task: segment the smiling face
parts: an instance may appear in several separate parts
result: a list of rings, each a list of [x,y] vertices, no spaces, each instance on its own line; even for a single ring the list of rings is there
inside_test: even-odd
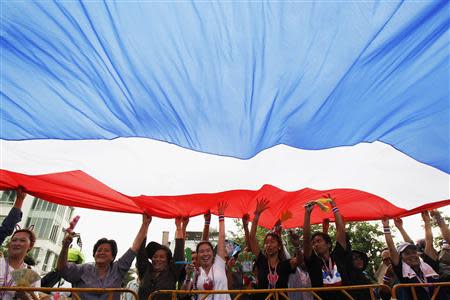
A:
[[[201,267],[206,268],[210,267],[213,263],[214,253],[209,243],[203,243],[198,247],[197,256],[198,263]]]
[[[17,258],[24,258],[29,250],[32,248],[32,244],[30,239],[30,235],[26,232],[16,232],[12,237],[9,243],[8,248],[8,252],[10,257]]]
[[[151,259],[154,270],[157,272],[163,271],[168,265],[168,259],[167,252],[163,249],[158,249],[154,254]]]
[[[94,258],[96,264],[110,264],[114,259],[111,246],[109,243],[103,243],[98,246],[98,247],[95,253]]]
[[[412,267],[415,267],[420,265],[420,258],[418,252],[415,248],[409,247],[407,247],[401,254],[402,260],[408,265]]]
[[[276,238],[271,235],[267,235],[264,241],[264,252],[265,252],[267,256],[271,257],[276,256],[278,256],[279,251],[281,250],[281,246],[279,242]]]

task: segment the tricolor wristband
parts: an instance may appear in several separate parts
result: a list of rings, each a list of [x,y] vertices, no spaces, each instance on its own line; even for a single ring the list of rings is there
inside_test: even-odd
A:
[[[205,224],[206,225],[210,225],[210,221],[205,221],[204,225]]]
[[[339,212],[339,211],[338,207],[334,207],[333,206],[332,211],[334,214],[338,212]]]
[[[391,278],[387,276],[383,276],[383,280],[387,282],[390,282]]]
[[[224,215],[219,215],[219,222],[222,221],[224,221]]]
[[[385,234],[390,234],[391,232],[390,227],[383,227],[383,230]]]

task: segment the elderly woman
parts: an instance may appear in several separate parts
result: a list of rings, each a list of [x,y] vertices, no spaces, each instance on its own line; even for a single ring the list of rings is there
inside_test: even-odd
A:
[[[421,213],[424,221],[425,233],[425,247],[421,260],[416,245],[406,242],[400,243],[398,247],[395,247],[391,233],[388,219],[382,220],[386,242],[390,253],[393,269],[400,283],[428,283],[437,282],[439,278],[438,272],[439,268],[437,253],[433,246],[433,240],[431,228],[430,214],[426,211]],[[433,287],[419,287],[414,289],[418,299],[424,300],[431,299],[433,294]],[[401,290],[405,293],[398,299],[412,299],[411,289],[407,288]],[[442,292],[434,299],[449,299]]]
[[[177,217],[175,220],[177,231],[176,229],[175,251],[174,260],[172,257],[172,253],[169,248],[156,242],[150,242],[145,248],[145,240],[141,243],[136,266],[137,266],[139,277],[142,278],[138,293],[140,299],[147,299],[150,294],[157,290],[172,290],[176,288],[177,279],[179,278],[182,265],[175,265],[174,261],[184,261],[184,244],[186,228],[190,218],[186,218]],[[170,299],[171,295],[164,295],[156,295],[154,299]]]
[[[8,245],[8,258],[0,257],[0,286],[6,287],[11,286],[15,286],[16,284],[12,278],[11,274],[14,270],[27,268],[31,270],[31,266],[27,265],[24,261],[29,251],[33,248],[36,238],[34,232],[30,229],[21,229],[14,232]],[[21,209],[26,194],[23,188],[19,187],[16,191],[16,200],[13,207],[10,211],[8,215],[3,221],[0,227],[0,245],[2,244],[5,238],[13,233],[14,227],[21,219],[22,214]],[[12,292],[0,292],[0,299],[8,300],[13,298],[20,299],[29,299],[24,293],[17,293],[10,291]],[[31,286],[36,287],[40,287],[40,280],[36,280]]]
[[[188,276],[180,289],[207,290],[228,290],[228,284],[226,272],[226,264],[225,259],[226,255],[225,242],[225,234],[224,213],[228,205],[227,203],[221,203],[218,205],[219,223],[219,235],[216,256],[214,253],[214,249],[212,245],[209,241],[201,241],[196,247],[198,267],[195,272],[193,282],[191,282],[192,279]],[[229,294],[215,294],[207,296],[205,295],[199,295],[198,299],[219,300],[230,300]],[[194,271],[195,265],[190,265],[186,268],[188,274]]]
[[[98,240],[94,247],[93,254],[95,263],[81,264],[67,263],[69,247],[72,241],[72,234],[66,234],[57,264],[57,270],[67,282],[72,283],[73,287],[80,288],[121,288],[122,281],[124,276],[130,268],[132,263],[138,252],[140,246],[145,238],[152,217],[144,214],[141,226],[130,249],[116,261],[115,260],[117,253],[117,246],[115,241],[104,238]],[[109,294],[89,293],[83,293],[82,299],[89,300],[107,299]],[[120,296],[117,292],[112,298],[116,300],[120,300]]]

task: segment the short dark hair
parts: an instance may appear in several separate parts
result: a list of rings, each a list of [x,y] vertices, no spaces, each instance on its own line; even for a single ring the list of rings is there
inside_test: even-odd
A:
[[[95,258],[95,252],[96,254],[97,250],[101,244],[109,244],[111,248],[113,259],[114,260],[116,256],[118,251],[117,244],[115,241],[115,240],[104,238],[100,238],[95,244],[93,250],[93,255]]]
[[[204,244],[208,244],[213,252],[214,252],[214,248],[212,244],[208,241],[200,241],[197,245],[196,247],[196,251],[194,252],[198,253],[199,251],[199,247]]]
[[[330,244],[330,251],[331,251],[333,244],[331,238],[328,234],[318,231],[320,232],[317,232],[313,233],[311,237],[311,241],[317,236],[319,236],[323,238],[326,243]]]

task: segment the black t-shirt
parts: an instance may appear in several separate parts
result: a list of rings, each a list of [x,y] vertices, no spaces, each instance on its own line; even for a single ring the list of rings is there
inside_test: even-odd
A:
[[[338,271],[333,273],[333,278],[340,277],[340,283],[336,283],[332,285],[326,285],[328,286],[351,285],[348,269],[352,262],[351,247],[350,243],[347,240],[347,249],[344,249],[341,244],[337,242],[335,247],[330,255],[331,261],[331,268],[330,267],[330,261],[325,261],[313,252],[309,258],[305,257],[305,261],[311,280],[312,287],[324,287],[324,279],[331,273],[329,269],[334,269]],[[324,292],[319,295],[324,299],[347,299],[341,292]]]
[[[401,283],[422,283],[417,276],[411,278],[403,276],[402,267],[403,269],[403,263],[401,257],[400,258],[398,265],[393,265],[393,269],[398,278]],[[418,299],[425,300],[431,299],[431,295],[433,294],[433,287],[428,288],[418,287],[415,289]],[[439,270],[439,262],[434,260],[427,255],[426,254],[422,254],[423,263],[428,264],[437,274]],[[403,288],[402,291],[404,294],[404,299],[412,299],[411,289],[409,288]],[[439,276],[429,276],[425,278],[427,283],[439,282]],[[450,299],[450,296],[443,293],[444,289],[443,291],[439,293],[436,299],[441,300],[446,299]]]
[[[257,269],[258,284],[257,287],[259,289],[266,289],[270,288],[268,279],[269,271],[269,264],[267,259],[265,255],[260,252],[256,260],[255,265]],[[276,288],[287,288],[288,286],[289,276],[291,273],[295,273],[295,267],[293,270],[291,267],[290,260],[284,260],[277,264],[276,270],[272,270],[272,274],[275,271],[278,276],[278,280],[276,282]]]

